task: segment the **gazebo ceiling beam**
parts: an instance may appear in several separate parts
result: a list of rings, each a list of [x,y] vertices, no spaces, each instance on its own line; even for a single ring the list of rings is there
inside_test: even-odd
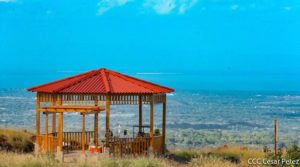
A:
[[[43,107],[39,109],[42,112],[72,112],[89,113],[89,112],[93,113],[102,111],[106,110],[102,107],[96,106],[46,106],[48,107]]]
[[[105,110],[105,109],[104,107],[96,106],[44,106],[46,107],[42,107],[42,109],[83,109],[98,110]]]
[[[98,110],[98,111],[86,109],[43,109],[43,108],[39,110],[42,112],[47,112],[60,113],[67,112],[74,113],[78,112],[79,113],[92,113],[99,112],[97,113],[102,112]]]
[[[106,94],[67,94],[69,93],[63,94],[57,94],[41,93],[40,98],[41,102],[52,102],[52,98],[53,100],[57,95],[61,95],[62,97],[62,103],[64,104],[85,106],[83,105],[90,106],[94,106],[95,100],[97,97],[97,102],[101,103],[105,103],[106,99]],[[110,94],[111,100],[111,105],[138,105],[139,103],[139,97],[142,97],[142,104],[150,104],[150,98],[154,97],[153,101],[155,104],[162,103],[164,102],[164,98],[165,94],[164,93],[146,94],[139,93],[127,94],[119,94],[113,93],[115,94]]]

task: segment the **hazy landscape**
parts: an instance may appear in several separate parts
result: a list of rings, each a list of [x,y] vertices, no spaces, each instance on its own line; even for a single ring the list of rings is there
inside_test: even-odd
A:
[[[288,92],[226,91],[182,91],[178,90],[173,94],[168,95],[167,135],[168,141],[167,143],[170,148],[175,147],[194,147],[215,146],[225,144],[241,144],[255,147],[260,146],[269,145],[273,143],[273,121],[275,115],[278,118],[279,124],[279,147],[291,144],[298,144],[298,139],[300,135],[300,129],[298,125],[300,120],[300,92]],[[35,118],[35,94],[28,92],[24,89],[0,89],[0,127],[18,128],[25,129],[34,132]],[[111,127],[115,135],[117,135],[119,123],[122,129],[128,129],[130,134],[132,134],[132,125],[138,124],[138,111],[137,106],[113,106],[111,113]],[[65,114],[64,131],[80,131],[81,127],[81,117],[77,114]],[[155,105],[155,128],[161,128],[161,105]],[[103,130],[105,122],[104,115],[106,113],[101,113],[99,122],[100,132],[100,138],[104,136]],[[87,116],[87,130],[93,130],[93,116]],[[144,124],[148,123],[149,107],[144,105]],[[41,118],[42,131],[44,129],[43,116]]]

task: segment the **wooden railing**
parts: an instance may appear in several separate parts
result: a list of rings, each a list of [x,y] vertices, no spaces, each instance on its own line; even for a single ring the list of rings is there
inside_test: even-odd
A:
[[[68,151],[73,150],[78,150],[82,149],[82,132],[63,132],[63,149]],[[87,149],[89,145],[90,139],[93,138],[94,138],[94,131],[86,131],[85,134],[85,149]],[[58,135],[57,131],[56,133],[52,133],[49,135],[56,136]]]
[[[146,155],[148,150],[150,146],[150,141],[149,137],[124,138],[114,137],[110,139],[109,145],[110,149],[110,153],[114,156],[135,155]],[[82,149],[82,132],[63,132],[63,149],[67,151],[74,150],[78,150]],[[49,152],[54,152],[57,150],[58,142],[57,133],[48,133],[48,138],[44,135],[36,136],[36,142],[39,147],[39,151],[44,152],[48,151]],[[162,136],[153,136],[153,151],[156,153],[161,153],[163,148],[162,143]],[[87,149],[89,145],[90,139],[94,137],[94,131],[87,131],[85,137],[85,149]]]
[[[36,142],[39,147],[39,150],[37,151],[44,152],[56,152],[58,143],[57,142],[58,140],[56,136],[48,135],[48,137],[45,135],[39,135],[41,136],[36,136]]]
[[[115,137],[110,139],[110,153],[114,155],[114,156],[133,155],[138,155],[147,154],[148,149],[150,145],[150,141],[148,137],[127,138],[117,138]]]

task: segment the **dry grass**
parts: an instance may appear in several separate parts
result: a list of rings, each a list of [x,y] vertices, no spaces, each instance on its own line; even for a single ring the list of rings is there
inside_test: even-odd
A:
[[[25,140],[31,140],[31,138],[33,135],[33,134],[25,130],[9,129],[1,129],[0,127],[0,136],[2,135],[8,137],[8,141],[12,141],[14,137],[15,138],[21,138]]]
[[[0,167],[168,167],[167,161],[161,159],[153,158],[147,158],[143,157],[139,158],[125,159],[106,158],[97,160],[93,160],[84,162],[79,161],[70,163],[59,163],[59,162],[49,158],[45,155],[35,156],[31,154],[6,153],[0,152]]]
[[[247,162],[249,158],[254,158],[252,157],[259,158],[264,158],[265,156],[265,154],[261,148],[261,150],[255,149],[250,149],[246,147],[240,146],[229,146],[225,145],[225,146],[220,147],[210,152],[223,156],[227,155],[231,155],[239,157],[242,162]]]
[[[162,159],[147,157],[136,158],[122,159],[117,159],[107,158],[89,161],[84,163],[79,161],[71,163],[65,163],[63,164],[48,158],[44,155],[39,156],[37,157],[32,154],[5,153],[1,152],[0,155],[1,159],[0,160],[0,167],[216,167],[220,166],[225,167],[236,167],[238,166],[229,162],[216,157],[211,157],[201,156],[194,159],[188,164],[182,164],[176,163],[166,159]]]
[[[213,154],[223,157],[235,157],[239,158],[241,162],[240,163],[239,165],[242,166],[249,166],[248,161],[249,158],[264,158],[266,155],[261,148],[260,150],[257,149],[250,149],[246,147],[240,146],[230,146],[224,145],[226,146],[220,147],[212,151]],[[254,166],[256,165],[251,165]]]
[[[246,147],[242,146],[235,146],[237,145],[229,146],[225,145],[217,148],[195,149],[179,149],[171,150],[170,153],[171,153],[178,157],[178,159],[189,161],[192,161],[188,164],[191,166],[201,166],[205,167],[216,166],[220,166],[224,167],[231,166],[233,167],[238,166],[244,167],[245,166],[249,166],[248,163],[248,159],[251,158],[264,158],[266,154],[264,153],[262,149],[261,150],[255,149],[250,149]]]
[[[1,144],[4,145],[4,144],[8,147],[10,151],[23,152],[31,152],[33,148],[32,137],[34,135],[29,132],[23,130],[5,129],[0,129],[0,136]]]
[[[3,151],[0,155],[1,158],[0,167],[38,167],[49,166],[53,166],[56,164],[55,162],[42,157],[36,157],[31,154],[10,153],[3,153]]]
[[[199,156],[199,157],[192,160],[188,165],[188,167],[237,167],[242,165],[235,164],[217,157],[209,156]]]

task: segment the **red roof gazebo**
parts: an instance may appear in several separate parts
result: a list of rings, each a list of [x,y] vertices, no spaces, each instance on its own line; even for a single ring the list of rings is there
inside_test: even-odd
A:
[[[87,148],[89,139],[93,137],[95,145],[98,146],[98,113],[104,110],[106,115],[105,140],[105,146],[110,148],[112,153],[123,153],[122,149],[125,145],[128,153],[139,154],[148,150],[151,146],[154,151],[160,153],[164,151],[166,132],[166,94],[174,91],[173,89],[126,75],[103,68],[102,68],[63,79],[30,88],[28,90],[33,92],[37,92],[36,107],[36,131],[37,143],[39,151],[54,151],[58,145],[58,152],[63,152],[63,142],[71,147],[73,141],[80,143],[83,154]],[[139,131],[141,131],[143,126],[143,116],[142,105],[150,105],[150,116],[149,133],[139,133],[139,136],[135,136],[131,138],[118,138],[110,136],[110,105],[138,105],[139,117]],[[82,132],[78,133],[67,132],[63,132],[63,114],[69,112],[79,112],[82,116]],[[154,116],[154,104],[162,104],[163,111],[162,128],[162,134],[155,136],[153,132]],[[94,131],[86,132],[85,127],[85,114],[94,114]],[[42,111],[45,115],[45,134],[40,134],[40,114]],[[52,116],[52,134],[48,130],[48,118],[49,112]],[[58,130],[56,130],[56,113],[58,113]]]

